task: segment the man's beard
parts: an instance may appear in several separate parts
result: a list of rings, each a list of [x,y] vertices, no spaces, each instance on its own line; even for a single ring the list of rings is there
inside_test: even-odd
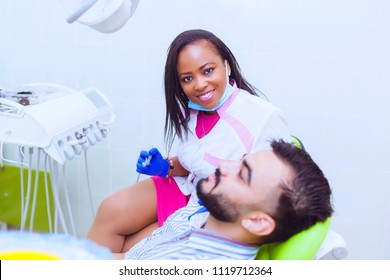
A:
[[[227,222],[235,222],[238,217],[238,213],[235,208],[230,199],[222,193],[212,193],[212,190],[214,190],[219,186],[220,180],[220,174],[219,169],[216,169],[215,176],[215,184],[208,194],[205,192],[203,186],[202,188],[204,182],[207,182],[208,179],[201,179],[197,184],[196,188],[198,197],[213,217],[220,221]]]

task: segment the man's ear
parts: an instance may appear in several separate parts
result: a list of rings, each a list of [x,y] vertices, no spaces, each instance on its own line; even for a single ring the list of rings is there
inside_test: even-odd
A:
[[[263,212],[252,212],[246,217],[241,220],[241,224],[246,230],[255,235],[260,236],[264,236],[268,235],[272,233],[275,227],[275,222],[273,218],[269,215]]]

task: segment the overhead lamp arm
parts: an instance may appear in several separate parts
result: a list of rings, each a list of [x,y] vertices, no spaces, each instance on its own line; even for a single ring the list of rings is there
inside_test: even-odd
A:
[[[89,9],[98,1],[96,0],[89,0],[85,2],[76,10],[76,11],[67,18],[67,22],[70,24],[77,20],[79,18]]]

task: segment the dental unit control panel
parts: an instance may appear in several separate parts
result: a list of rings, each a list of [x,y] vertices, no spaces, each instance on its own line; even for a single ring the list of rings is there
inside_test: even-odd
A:
[[[4,143],[11,143],[25,146],[42,148],[46,153],[61,165],[95,144],[107,136],[108,130],[108,125],[114,118],[112,111],[112,106],[108,99],[97,88],[89,88],[79,91],[58,85],[48,84],[33,84],[24,86],[18,91],[9,92],[0,90],[0,141]]]

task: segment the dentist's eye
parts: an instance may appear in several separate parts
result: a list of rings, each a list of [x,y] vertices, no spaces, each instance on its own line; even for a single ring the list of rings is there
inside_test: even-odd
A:
[[[183,78],[182,77],[182,81],[186,83],[190,82],[191,80],[192,82],[192,77],[188,76]]]
[[[207,75],[213,72],[214,70],[214,68],[209,68],[207,69],[206,69],[204,73]]]

